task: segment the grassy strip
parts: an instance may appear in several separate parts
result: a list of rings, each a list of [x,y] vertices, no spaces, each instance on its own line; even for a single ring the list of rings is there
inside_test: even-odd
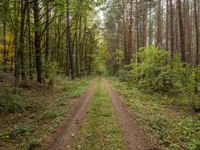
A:
[[[89,110],[82,127],[81,130],[76,138],[73,148],[75,150],[81,149],[82,150],[120,150],[124,149],[121,139],[121,137],[119,129],[115,118],[113,112],[112,108],[112,104],[109,98],[108,94],[103,85],[102,80],[99,80],[97,86],[97,90],[92,100],[92,102],[89,108]]]
[[[172,97],[168,97],[161,95],[157,95],[150,93],[146,93],[138,91],[132,84],[131,86],[126,83],[120,82],[117,80],[111,80],[112,84],[120,95],[122,95],[124,99],[123,98],[124,103],[131,108],[138,117],[146,123],[148,123],[148,129],[151,133],[155,133],[158,137],[160,144],[164,144],[167,150],[200,150],[200,115],[196,113],[192,112],[192,108],[185,107],[186,101],[182,104],[183,99],[179,98]],[[188,102],[189,104],[192,102]],[[182,105],[183,107],[179,106]]]
[[[38,147],[42,148],[49,133],[54,131],[64,118],[69,111],[76,100],[74,98],[78,97],[84,93],[89,86],[90,82],[89,79],[78,80],[72,81],[66,78],[57,78],[54,88],[44,85],[40,85],[36,83],[30,84],[28,88],[26,87],[22,87],[18,95],[13,94],[12,86],[8,86],[2,90],[4,91],[0,93],[0,127],[0,145],[2,150],[9,150],[18,149],[22,150],[33,149],[34,147]]]

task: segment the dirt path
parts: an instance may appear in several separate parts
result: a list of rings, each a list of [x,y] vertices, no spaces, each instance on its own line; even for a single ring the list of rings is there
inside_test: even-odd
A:
[[[119,96],[115,93],[110,85],[106,80],[105,83],[105,87],[106,87],[108,91],[114,108],[115,114],[116,114],[122,135],[126,150],[157,150],[161,149],[158,144],[144,132],[143,125],[138,121],[137,120],[133,113],[125,106],[122,103]]]
[[[48,141],[49,144],[47,150],[71,150],[71,146],[73,143],[73,141],[81,125],[81,123],[84,118],[91,99],[96,89],[96,79],[91,85],[91,86],[84,96],[79,100],[78,104],[74,107],[66,118],[66,120],[62,123],[57,132],[50,137]]]

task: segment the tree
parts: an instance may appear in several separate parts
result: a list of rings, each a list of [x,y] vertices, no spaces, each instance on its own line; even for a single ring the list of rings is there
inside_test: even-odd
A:
[[[25,62],[25,51],[24,53],[25,48],[24,43],[25,45],[24,41],[25,33],[24,27],[25,29],[25,18],[28,6],[28,0],[24,0],[26,1],[22,1],[21,4],[21,16],[20,23],[21,21],[20,25],[21,23],[20,30],[20,37],[19,44],[19,48],[18,50],[21,57],[21,70],[22,80],[26,80]]]
[[[41,44],[41,36],[40,25],[40,21],[39,14],[40,16],[39,0],[34,0],[33,11],[34,9],[34,24],[35,40],[34,38],[35,44],[34,43],[35,47],[35,55],[36,63],[37,77],[37,81],[41,83],[42,83],[42,58],[41,58],[42,56],[40,44]]]
[[[74,79],[74,72],[73,57],[73,53],[71,45],[71,38],[70,23],[70,12],[69,10],[70,4],[69,0],[66,0],[66,32],[67,30],[66,35],[66,46],[67,46],[66,50],[67,56],[66,54],[66,59],[67,63],[66,61],[67,66],[65,67],[68,67],[68,61],[70,64],[71,78]],[[69,57],[69,62],[68,60]],[[68,70],[68,68],[66,69]],[[67,72],[68,75],[68,71]]]
[[[182,5],[181,0],[177,0],[178,17],[179,21],[179,33],[180,41],[181,55],[181,60],[184,62],[186,62],[185,51],[185,36],[183,23],[182,12],[182,7],[181,7]]]

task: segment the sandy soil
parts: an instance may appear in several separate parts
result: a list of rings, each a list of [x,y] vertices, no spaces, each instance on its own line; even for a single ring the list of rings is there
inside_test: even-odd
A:
[[[85,116],[91,99],[96,89],[96,79],[91,85],[91,86],[84,96],[80,98],[80,99],[73,109],[71,111],[58,129],[56,133],[51,134],[48,140],[48,148],[47,146],[46,150],[71,150],[71,147],[73,143],[73,141],[81,126],[81,123]]]
[[[141,122],[139,122],[134,114],[122,103],[120,98],[114,91],[110,85],[107,81],[104,81],[105,86],[107,89],[109,93],[109,95],[113,105],[117,120],[118,120],[119,125],[122,135],[126,150],[160,150],[161,148],[152,137],[148,136],[148,135],[144,130],[144,125],[141,124]]]
[[[153,137],[146,133],[144,129],[144,125],[140,122],[131,110],[123,104],[120,97],[115,93],[110,84],[106,81],[104,81],[105,86],[109,93],[110,98],[112,102],[115,114],[118,121],[119,126],[122,136],[123,140],[126,150],[161,150],[162,148],[156,141]],[[72,110],[67,116],[65,120],[58,129],[58,131],[50,136],[48,140],[48,147],[44,150],[70,150],[72,149],[72,145],[77,133],[81,126],[81,124],[87,112],[87,109],[94,94],[95,93],[97,81],[95,80],[92,84],[88,91],[86,93],[77,103]]]

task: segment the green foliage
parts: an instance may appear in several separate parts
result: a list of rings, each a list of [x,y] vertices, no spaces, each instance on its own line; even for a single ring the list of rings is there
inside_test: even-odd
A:
[[[106,45],[101,41],[100,40],[99,47],[99,51],[98,51],[91,56],[93,60],[92,64],[94,72],[97,75],[102,75],[106,73],[107,69],[106,64],[106,60],[107,60],[109,56]]]
[[[41,144],[39,140],[37,139],[33,139],[29,141],[29,148],[30,150],[34,150],[36,148],[41,146]]]
[[[127,66],[124,70],[119,72],[119,76],[122,81],[127,81],[130,83],[135,83],[139,86],[138,87],[146,90],[158,92],[168,92],[181,91],[183,92],[193,90],[194,84],[193,80],[194,82],[193,69],[192,70],[191,67],[184,65],[177,56],[174,59],[170,64],[169,61],[169,54],[166,50],[157,48],[152,46],[140,50],[131,65]]]
[[[90,81],[86,79],[87,80],[80,80],[78,79],[73,81],[69,80],[62,81],[63,87],[64,85],[63,92],[60,96],[60,98],[61,100],[69,98],[76,98],[82,95],[88,87],[90,83]]]
[[[54,80],[57,74],[58,66],[56,62],[47,62],[44,66],[43,70],[44,68],[44,74],[45,78],[49,79],[48,82],[49,85],[53,85],[54,84]]]
[[[80,131],[76,137],[72,149],[95,150],[99,149],[112,150],[123,150],[124,148],[121,138],[120,132],[118,127],[117,122],[113,113],[111,100],[110,102],[109,98],[108,93],[103,85],[103,81],[102,80],[98,80],[96,93],[93,97],[92,102],[89,108],[87,115]]]
[[[134,76],[132,74],[133,72],[126,69],[122,69],[121,71],[120,69],[116,75],[119,77],[120,81],[126,82],[130,83],[130,81],[133,82]]]
[[[111,60],[112,69],[113,70],[111,70],[113,74],[115,74],[120,70],[121,70],[123,66],[123,62],[124,54],[122,50],[118,49],[113,53],[112,53],[111,58],[110,62]]]
[[[199,131],[200,124],[200,120],[199,122],[200,115],[192,112],[191,105],[191,101],[187,99],[187,102],[184,97],[185,96],[177,97],[173,96],[173,97],[155,93],[154,94],[150,93],[145,93],[140,90],[133,85],[129,86],[127,82],[120,82],[116,79],[115,82],[112,82],[119,94],[123,96],[123,102],[132,110],[133,110],[136,115],[147,124],[151,133],[156,133],[159,143],[165,145],[166,150],[199,150],[200,143],[199,141],[200,129]],[[186,94],[181,94],[184,95]]]
[[[13,139],[19,136],[22,136],[29,135],[35,131],[35,130],[32,126],[22,127],[20,126],[19,128],[18,126],[12,129],[8,132],[2,133],[0,133],[0,139],[2,140]]]
[[[196,141],[198,140],[192,140],[192,141],[187,147],[188,150],[199,150],[200,148],[200,140]]]
[[[12,91],[5,89],[1,91],[0,92],[0,112],[5,112],[9,113],[20,112],[24,111],[27,106],[27,102],[26,104],[23,98],[20,94],[14,94]]]

